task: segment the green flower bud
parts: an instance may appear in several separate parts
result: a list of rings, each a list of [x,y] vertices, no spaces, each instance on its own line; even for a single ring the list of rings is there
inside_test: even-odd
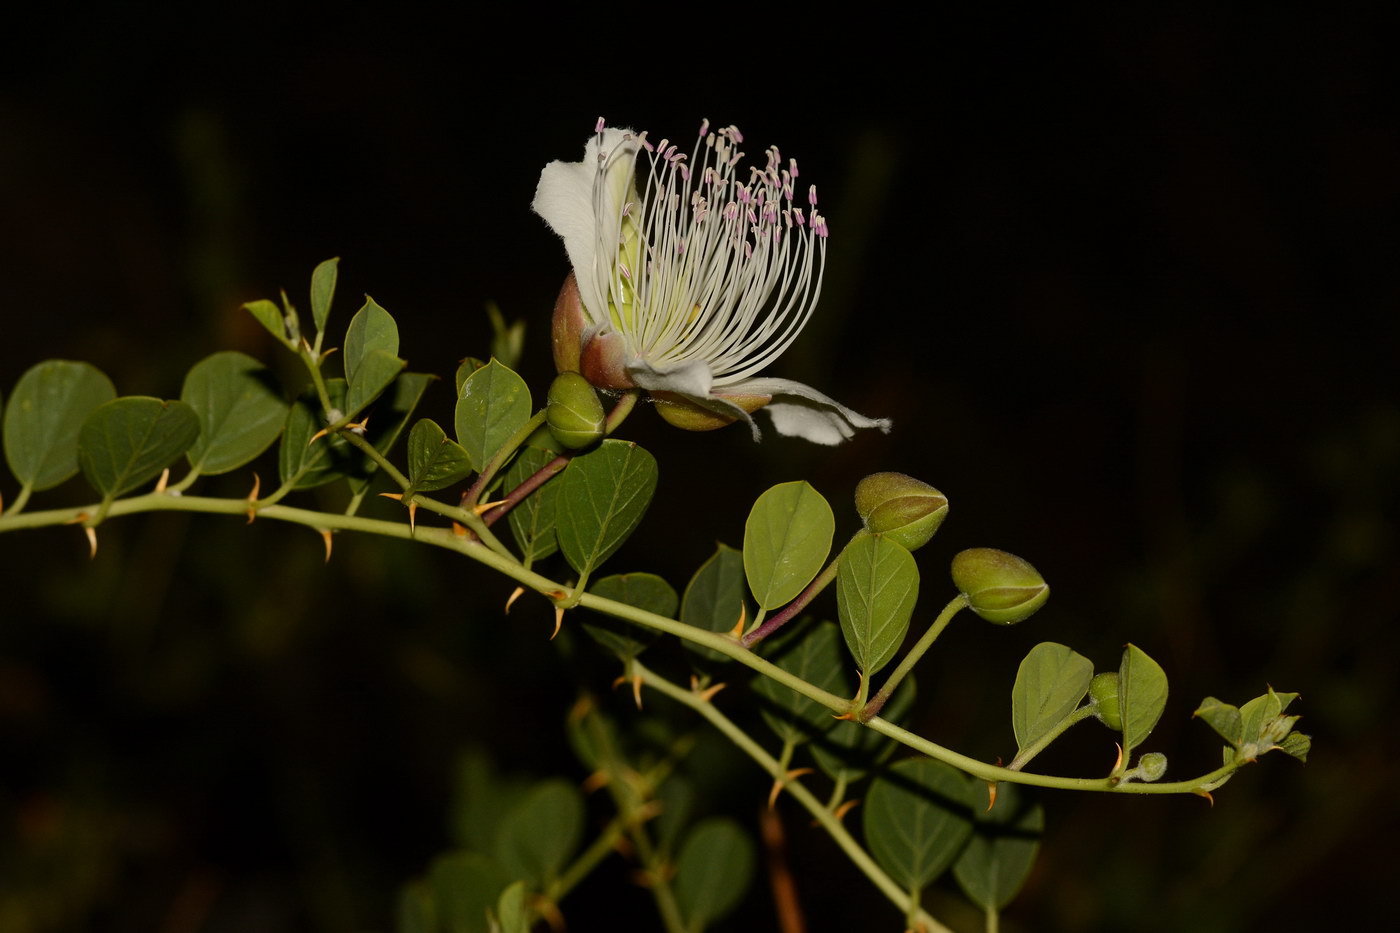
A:
[[[603,407],[594,388],[578,372],[565,372],[556,377],[549,389],[546,417],[549,428],[559,442],[570,449],[586,447],[602,437],[605,420]]]
[[[911,551],[923,546],[935,533],[947,515],[948,501],[937,489],[912,477],[896,472],[882,472],[867,476],[858,483],[854,495],[856,509],[868,531],[884,535]]]
[[[1140,756],[1136,770],[1139,778],[1145,782],[1154,782],[1159,780],[1165,775],[1168,763],[1167,756],[1161,753],[1151,752]]]
[[[1122,731],[1121,712],[1118,699],[1118,674],[1114,672],[1104,672],[1095,676],[1091,682],[1089,696],[1094,707],[1094,714],[1105,726],[1114,731]]]
[[[999,624],[1013,624],[1024,620],[1040,608],[1048,598],[1049,588],[1034,567],[1023,559],[997,549],[977,548],[964,551],[955,556],[952,565],[952,578],[959,591],[968,597],[970,608],[985,620]]]

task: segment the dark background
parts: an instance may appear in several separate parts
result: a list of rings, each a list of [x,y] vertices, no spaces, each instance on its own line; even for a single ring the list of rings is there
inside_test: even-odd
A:
[[[549,374],[546,316],[567,266],[560,243],[527,208],[544,162],[577,158],[597,116],[686,142],[702,117],[743,128],[752,154],[776,142],[821,189],[833,236],[818,318],[772,373],[809,381],[862,412],[894,418],[895,430],[829,450],[771,436],[755,447],[741,429],[684,435],[643,411],[625,430],[659,456],[662,480],[652,514],[612,569],[661,572],[679,588],[720,539],[738,545],[747,504],[770,483],[806,477],[833,501],[842,535],[855,529],[849,490],[868,471],[901,469],[937,485],[952,501],[950,521],[920,556],[926,594],[916,628],[947,598],[946,561],[964,546],[998,546],[1032,559],[1055,588],[1047,609],[1014,630],[959,619],[922,666],[918,731],[986,760],[1013,754],[1006,699],[1019,658],[1038,640],[1064,641],[1109,669],[1127,640],[1151,652],[1172,677],[1171,704],[1153,739],[1179,778],[1214,766],[1218,742],[1190,713],[1207,693],[1240,704],[1266,686],[1297,691],[1315,754],[1308,766],[1274,755],[1203,800],[1048,795],[1045,855],[1004,929],[1322,929],[1380,909],[1391,872],[1372,852],[1397,831],[1393,745],[1400,565],[1395,529],[1400,430],[1395,383],[1397,133],[1384,24],[1374,18],[1097,15],[1059,21],[950,23],[924,35],[897,21],[824,33],[754,14],[669,26],[636,9],[564,20],[542,10],[509,22],[470,16],[392,20],[354,11],[312,21],[282,9],[232,21],[135,22],[96,8],[13,33],[0,87],[0,387],[49,356],[93,361],[127,394],[177,395],[187,365],[220,348],[279,354],[238,305],[285,288],[302,307],[310,268],[331,254],[343,257],[335,320],[343,325],[366,290],[398,318],[411,368],[448,375],[464,354],[487,355],[486,300],[530,322],[523,372],[541,396]],[[455,755],[482,745],[509,774],[587,776],[564,744],[563,714],[582,686],[626,717],[609,665],[587,643],[548,644],[549,609],[525,602],[503,622],[504,581],[450,556],[342,534],[327,568],[315,535],[298,528],[169,514],[105,524],[96,562],[75,530],[51,529],[0,538],[0,928],[8,930],[388,930],[396,888],[446,847]],[[897,928],[897,918],[794,808],[784,811],[811,929]],[[645,919],[646,899],[615,858],[563,906],[573,929],[600,929],[615,896]],[[1113,763],[1109,735],[1089,724],[1043,760],[1048,770],[1097,775]],[[736,761],[728,797],[707,804],[751,822],[768,790],[758,771]],[[773,913],[762,878],[728,929],[772,929]],[[244,495],[248,471],[205,482],[211,494]],[[448,421],[451,391],[436,387],[424,413]],[[35,505],[85,500],[78,480]],[[948,892],[928,903],[972,929]]]

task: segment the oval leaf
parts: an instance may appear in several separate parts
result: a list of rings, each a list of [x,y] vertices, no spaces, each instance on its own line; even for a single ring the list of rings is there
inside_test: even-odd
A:
[[[553,554],[558,548],[555,526],[557,501],[562,481],[556,477],[547,481],[514,507],[507,515],[513,535],[522,553],[522,559],[527,567],[535,561]],[[505,487],[513,490],[558,457],[556,452],[535,447],[523,447],[513,460],[505,475]]]
[[[405,361],[386,351],[375,350],[366,354],[361,360],[354,379],[350,380],[343,411],[344,417],[351,418],[360,413],[392,384],[406,365]]]
[[[727,632],[733,630],[741,617],[752,618],[745,608],[746,582],[742,552],[720,543],[715,553],[700,567],[687,585],[680,610],[680,622],[713,632]],[[714,661],[729,661],[729,657],[713,649],[683,640],[686,647]]]
[[[830,621],[820,621],[806,626],[790,625],[764,643],[764,656],[779,667],[822,689],[839,689],[849,679],[843,676],[847,662],[838,627]],[[760,709],[766,722],[784,743],[799,744],[817,736],[833,727],[837,722],[828,708],[768,677],[760,675],[753,679],[753,691],[761,698]]]
[[[558,482],[561,487],[557,503],[556,530],[561,550],[575,571],[585,577],[617,550],[638,524],[654,493],[658,475],[655,459],[645,450],[631,442],[607,439],[591,452],[573,458]]]
[[[320,262],[313,271],[310,290],[311,306],[313,319],[318,332],[323,331],[328,317],[338,277],[338,267],[339,257]]]
[[[755,503],[746,521],[743,549],[743,561],[749,585],[760,607],[765,611],[784,605],[794,599],[819,572],[829,553],[835,526],[834,516],[828,502],[804,480],[777,485],[764,492]]]
[[[279,474],[283,483],[293,482],[296,489],[312,488],[347,476],[354,468],[356,452],[340,436],[322,436],[312,440],[326,425],[318,397],[313,389],[309,389],[291,405],[279,452]],[[343,379],[328,379],[325,385],[332,406],[343,407],[347,386]]]
[[[864,806],[863,823],[866,844],[872,856],[904,890],[921,891],[944,871],[959,854],[971,833],[975,806],[971,782],[952,767],[927,757],[900,761],[873,782]]]
[[[532,410],[532,400],[528,387],[518,375],[495,359],[474,372],[462,382],[455,413],[455,427],[458,440],[472,459],[473,468],[479,472],[484,469],[493,454],[529,420]]]
[[[517,881],[506,888],[502,893],[497,903],[496,914],[501,933],[530,933],[529,913],[527,907],[527,888],[525,882]]]
[[[461,933],[491,933],[488,912],[496,907],[499,896],[510,880],[497,864],[481,854],[470,852],[452,852],[440,856],[434,860],[429,873],[429,885],[432,891],[438,925],[435,929]]]
[[[295,351],[297,345],[288,337],[287,318],[282,309],[273,302],[265,299],[260,299],[252,302],[245,303],[242,307],[250,313],[260,324],[282,344]]]
[[[540,782],[505,816],[499,829],[497,841],[497,861],[510,877],[525,880],[536,890],[542,890],[555,879],[578,845],[584,828],[584,804],[581,792],[569,781],[559,778]]]
[[[360,370],[372,354],[380,353],[397,358],[399,347],[399,335],[396,323],[391,315],[371,298],[366,295],[366,302],[352,319],[347,330],[342,353],[347,381],[353,386],[361,375]]]
[[[199,434],[199,421],[193,410],[182,402],[134,396],[117,399],[99,406],[85,420],[79,433],[79,463],[85,478],[107,499],[115,498],[155,478],[168,465],[187,450]]]
[[[990,812],[979,812],[972,836],[954,866],[954,876],[967,897],[985,910],[1001,910],[1014,899],[1032,868],[1044,827],[1044,810],[1017,789],[1017,785],[1006,783],[1000,785],[995,804]]]
[[[903,642],[917,598],[920,577],[913,556],[902,546],[880,535],[863,535],[853,540],[842,553],[837,582],[837,602],[842,631],[860,670],[870,677],[889,662]]]
[[[629,573],[609,576],[599,580],[590,587],[590,592],[594,595],[613,600],[669,618],[673,617],[680,599],[674,589],[661,577],[648,573]],[[589,610],[582,626],[593,638],[625,661],[638,655],[659,633],[620,619]]]
[[[1093,675],[1093,663],[1066,646],[1045,641],[1033,647],[1020,664],[1012,694],[1012,722],[1019,750],[1023,750],[1041,739],[1073,712],[1088,691]]]
[[[409,479],[413,491],[434,491],[448,487],[466,477],[472,470],[470,458],[461,446],[447,437],[441,427],[429,419],[421,419],[414,426],[409,436],[408,450]]]
[[[1125,761],[1130,751],[1145,740],[1158,722],[1165,708],[1168,692],[1167,678],[1162,668],[1141,649],[1129,644],[1123,654],[1119,672],[1119,700]]]
[[[742,901],[751,881],[755,864],[755,846],[736,821],[728,818],[712,818],[697,823],[688,836],[678,856],[673,884],[676,899],[688,931],[695,933],[730,914]]]
[[[199,419],[199,437],[186,453],[192,469],[201,474],[212,475],[228,472],[254,459],[274,442],[285,426],[288,407],[274,387],[269,371],[255,359],[239,352],[227,351],[214,354],[194,365],[186,376],[180,398],[189,405]]]
[[[78,473],[78,439],[81,426],[89,414],[99,406],[116,398],[116,391],[108,377],[87,363],[51,360],[36,365],[25,372],[15,386],[4,414],[3,437],[5,455],[11,471],[20,483],[38,492],[56,486]]]

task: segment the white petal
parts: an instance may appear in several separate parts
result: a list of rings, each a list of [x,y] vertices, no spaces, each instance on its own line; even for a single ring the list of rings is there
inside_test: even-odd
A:
[[[585,309],[596,324],[606,322],[606,299],[596,270],[597,224],[594,208],[594,182],[598,172],[598,152],[610,152],[619,144],[636,146],[635,135],[630,129],[608,128],[603,131],[601,148],[597,136],[589,138],[582,162],[551,161],[542,171],[532,207],[564,241],[565,249],[576,276]],[[621,199],[627,196],[631,159],[621,159],[613,164],[618,168],[626,166],[626,177],[622,179],[623,184],[610,184],[605,206],[613,218],[621,208]]]
[[[639,387],[651,391],[663,391],[674,392],[699,400],[710,398],[713,379],[709,364],[702,360],[691,360],[663,371],[656,369],[644,360],[639,359],[628,362],[626,369],[628,374]]]
[[[804,384],[790,380],[755,378],[724,387],[725,394],[749,394],[772,395],[774,400],[762,409],[771,416],[776,429],[780,434],[801,437],[814,443],[836,445],[853,436],[858,428],[878,428],[887,434],[892,424],[888,419],[871,419],[856,412]]]

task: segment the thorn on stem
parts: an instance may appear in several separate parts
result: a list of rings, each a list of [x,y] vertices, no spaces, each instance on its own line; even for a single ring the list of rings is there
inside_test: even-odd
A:
[[[255,519],[257,512],[257,508],[256,504],[260,490],[260,477],[258,473],[254,472],[253,486],[247,498],[247,524],[251,524]]]
[[[834,818],[840,823],[846,814],[859,805],[861,801],[858,799],[852,799],[846,801],[839,805],[833,813]]]
[[[711,702],[714,696],[720,691],[726,687],[726,683],[722,682],[714,685],[707,688],[702,691],[698,691],[699,699],[704,702]]]
[[[1203,789],[1199,789],[1192,792],[1201,797],[1207,800],[1211,807],[1213,808],[1214,802],[1211,792]]]
[[[1114,743],[1117,750],[1116,760],[1110,773],[1110,777],[1117,772],[1122,766],[1124,762],[1124,754],[1122,745],[1118,743]]]
[[[525,592],[524,586],[517,586],[507,599],[504,609],[504,614],[508,615],[514,602]]]
[[[331,558],[333,545],[332,532],[326,528],[319,531],[323,539],[325,550],[325,562],[328,563]]]
[[[453,532],[456,537],[467,537],[468,533],[466,527],[454,521],[452,525]]]
[[[498,506],[502,505],[509,501],[508,499],[503,499],[494,502],[482,503],[472,507],[472,512],[479,517]]]
[[[988,795],[989,799],[985,812],[990,812],[993,808],[997,799],[998,789],[998,783],[993,781],[987,781]]]
[[[551,642],[557,636],[561,628],[565,610],[563,606],[555,606],[555,620],[554,629],[550,637]]]
[[[741,610],[737,624],[730,632],[731,637],[738,639],[743,637],[746,621],[746,605],[741,602]]]
[[[600,770],[593,773],[586,778],[580,787],[585,794],[590,794],[608,784],[610,780],[609,774],[605,770]]]
[[[321,438],[328,434],[328,429],[323,428],[314,435],[308,442],[307,446],[309,447]]]
[[[154,490],[154,494],[161,494],[166,490],[170,473],[169,467],[165,467],[162,471]]]
[[[775,779],[768,800],[768,809],[773,808],[780,793],[787,783],[807,774],[813,773],[814,769],[807,767],[788,771],[784,776]]]
[[[97,537],[96,528],[91,526],[85,526],[84,531],[89,543],[90,555],[90,559],[94,559],[97,552]]]

